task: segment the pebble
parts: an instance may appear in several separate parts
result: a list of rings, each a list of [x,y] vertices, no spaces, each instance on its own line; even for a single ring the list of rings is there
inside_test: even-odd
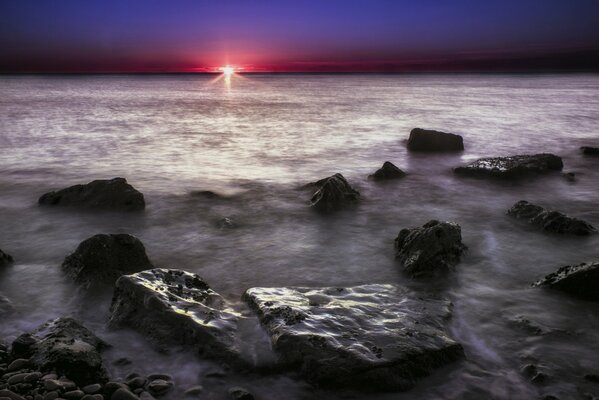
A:
[[[160,395],[165,393],[170,390],[173,386],[172,382],[161,379],[156,379],[151,381],[148,385],[148,389],[152,395]]]
[[[42,373],[40,372],[34,372],[27,374],[27,375],[24,380],[26,382],[35,382],[41,379],[42,375]]]
[[[102,388],[103,387],[99,384],[92,384],[82,387],[82,391],[87,394],[94,394],[99,392]]]
[[[139,399],[142,400],[157,400],[148,392],[144,391],[139,395]]]
[[[24,397],[21,396],[7,389],[4,389],[0,390],[0,398],[4,397],[9,399],[12,400],[25,400]]]
[[[67,399],[79,399],[85,395],[85,394],[83,391],[79,390],[73,390],[63,394],[62,396]]]
[[[114,392],[111,397],[111,400],[139,400],[139,397],[134,394],[128,390],[124,388],[120,388]]]
[[[12,376],[7,380],[8,385],[13,385],[24,382],[25,378],[26,376],[27,378],[28,373],[20,373]]]
[[[131,379],[127,380],[126,384],[132,389],[140,388],[144,386],[146,384],[146,380],[144,377],[138,376]]]
[[[59,395],[58,391],[49,391],[44,395],[43,400],[54,400],[58,398],[59,396]]]
[[[29,359],[16,359],[8,365],[7,371],[10,372],[20,370],[26,368],[30,365],[30,363]]]
[[[86,395],[80,400],[104,400],[104,396],[100,394],[98,394],[88,395],[90,394]]]
[[[190,397],[196,397],[200,395],[203,391],[203,387],[199,385],[197,386],[195,386],[188,389],[184,392],[184,395]]]
[[[44,381],[44,387],[47,391],[51,391],[58,390],[62,389],[63,387],[60,381],[53,379],[48,379]]]

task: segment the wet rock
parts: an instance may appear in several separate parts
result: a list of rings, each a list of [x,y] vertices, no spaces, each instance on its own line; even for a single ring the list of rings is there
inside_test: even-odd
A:
[[[326,387],[354,388],[379,391],[411,389],[418,378],[428,375],[436,368],[463,357],[463,348],[446,334],[444,327],[445,321],[450,315],[450,302],[442,299],[428,298],[422,293],[415,293],[396,285],[373,284],[346,288],[251,288],[246,291],[244,298],[258,313],[284,366],[297,367],[308,380]]]
[[[233,387],[228,390],[229,398],[233,400],[253,400],[255,399],[253,395],[247,389],[240,387]]]
[[[13,360],[7,367],[7,372],[18,371],[27,368],[31,366],[31,363],[29,359],[24,359],[21,358]]]
[[[599,156],[599,148],[597,147],[582,146],[580,149],[584,155],[595,156]]]
[[[404,270],[413,277],[430,276],[440,271],[446,270],[458,263],[462,254],[466,250],[466,246],[462,244],[460,226],[453,222],[441,222],[432,219],[421,227],[402,229],[395,240],[396,257],[403,265]]]
[[[13,392],[13,391],[6,389],[1,389],[0,392],[0,399],[4,399],[5,398],[11,400],[26,400],[26,399],[18,394]]]
[[[80,384],[87,384],[106,381],[106,372],[103,366],[100,351],[108,345],[90,331],[72,318],[59,318],[50,321],[40,327],[30,335],[37,341],[32,347],[33,352],[30,362],[40,371],[55,371]],[[59,381],[59,386],[63,388],[69,388],[67,380]],[[55,390],[49,387],[48,390]]]
[[[239,354],[236,342],[236,334],[239,315],[233,311],[224,299],[210,288],[198,275],[179,270],[154,269],[120,277],[117,282],[111,307],[110,325],[114,327],[125,326],[138,330],[154,343],[163,346],[174,344],[184,344],[200,355],[225,360],[235,360]]]
[[[438,131],[418,128],[414,128],[411,132],[407,143],[407,147],[409,151],[432,152],[441,152],[460,151],[464,150],[463,139],[460,135]]]
[[[11,301],[1,293],[0,294],[0,318],[8,316],[14,313],[15,309]]]
[[[230,218],[226,217],[223,218],[222,218],[218,221],[218,225],[219,229],[231,229],[236,227],[236,224]]]
[[[192,196],[197,197],[209,199],[223,199],[227,198],[215,192],[208,190],[199,190],[197,191],[192,191],[191,194]]]
[[[0,249],[0,267],[3,266],[8,265],[14,262],[13,257],[8,254],[4,252]]]
[[[86,394],[94,394],[100,392],[100,391],[102,388],[102,386],[101,385],[96,383],[97,384],[92,384],[82,387],[81,390]]]
[[[151,263],[147,256],[144,246],[140,240],[128,234],[97,234],[80,243],[76,250],[65,258],[62,267],[74,281],[81,284],[85,287],[101,284],[113,284],[122,275],[138,272],[152,267]]]
[[[455,173],[460,175],[498,178],[515,179],[531,175],[547,173],[554,171],[560,171],[563,167],[563,163],[561,158],[552,154],[542,153],[544,154],[526,155],[521,155],[502,157],[481,158],[465,166],[458,167],[454,169]]]
[[[113,400],[139,400],[139,397],[130,391],[124,388],[119,388],[111,395],[110,399]]]
[[[204,390],[202,386],[198,385],[185,390],[184,395],[187,397],[200,397]]]
[[[170,381],[159,379],[155,379],[150,382],[147,386],[148,391],[153,395],[158,396],[162,396],[173,388],[173,383]]]
[[[406,176],[406,173],[390,162],[389,161],[385,161],[382,167],[373,174],[369,176],[371,178],[375,180],[387,180],[398,179]]]
[[[514,204],[507,212],[508,215],[521,219],[526,219],[530,223],[539,227],[546,231],[563,234],[588,235],[596,232],[595,228],[585,221],[571,217],[558,211],[549,211],[540,206],[522,200]]]
[[[555,272],[550,274],[533,284],[533,286],[541,287],[545,287],[562,291],[576,297],[587,300],[595,301],[599,301],[599,261],[588,263],[583,263],[573,266],[564,266],[560,268]]]
[[[359,198],[359,192],[354,189],[340,173],[338,173],[313,183],[313,186],[318,188],[311,198],[311,206],[320,211],[325,212],[330,212],[335,211],[349,204],[356,202]]]
[[[145,202],[143,194],[127,183],[126,179],[122,178],[114,178],[109,180],[95,180],[87,184],[82,184],[76,185],[60,190],[47,193],[41,196],[37,202],[41,205],[49,205],[72,206],[83,208],[125,211],[137,211],[145,209]]]

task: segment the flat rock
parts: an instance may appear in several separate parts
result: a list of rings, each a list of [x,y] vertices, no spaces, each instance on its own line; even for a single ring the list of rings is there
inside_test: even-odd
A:
[[[541,228],[546,231],[563,234],[584,235],[589,235],[597,232],[593,226],[584,221],[567,215],[558,211],[551,211],[537,205],[532,204],[523,200],[514,204],[507,212],[508,215],[521,219],[526,219],[530,223]]]
[[[466,176],[473,176],[498,178],[515,179],[527,176],[548,173],[554,171],[561,171],[563,167],[562,159],[558,156],[551,154],[543,153],[532,155],[521,155],[502,157],[492,157],[479,159],[465,166],[458,167],[454,169],[454,173]]]
[[[599,156],[599,149],[598,147],[582,146],[580,149],[584,155],[595,156]]]
[[[239,316],[218,293],[214,292],[204,280],[198,275],[179,270],[165,269],[154,269],[120,277],[117,282],[110,310],[110,325],[114,327],[130,327],[142,333],[151,341],[161,346],[176,345],[185,345],[199,355],[225,361],[238,359],[239,352],[236,342],[237,325]]]
[[[6,253],[4,253],[0,248],[0,266],[8,265],[9,264],[13,263],[13,257]]]
[[[126,179],[122,178],[115,178],[108,180],[95,180],[89,183],[76,185],[63,189],[47,193],[41,196],[37,202],[41,205],[49,205],[72,206],[83,208],[125,211],[137,211],[145,209],[145,202],[143,194],[127,183]]]
[[[434,369],[462,357],[464,352],[461,346],[447,335],[444,328],[445,321],[450,315],[450,302],[442,299],[429,298],[425,299],[422,293],[414,293],[400,286],[384,284],[373,284],[346,288],[251,288],[246,291],[243,298],[257,311],[264,326],[283,365],[298,368],[308,380],[325,387],[356,388],[369,391],[405,390],[412,387],[417,379],[430,374]]]
[[[382,167],[373,174],[369,176],[371,178],[375,180],[387,180],[398,179],[406,176],[406,173],[400,169],[392,163],[388,161],[385,161]]]
[[[60,375],[64,375],[78,384],[84,385],[106,381],[106,372],[103,366],[100,351],[109,346],[77,321],[71,318],[60,318],[46,322],[30,335],[36,341],[31,347],[32,354],[30,361],[39,371],[44,372],[54,371]]]
[[[144,246],[140,240],[128,234],[97,234],[81,242],[75,251],[66,257],[62,265],[63,270],[76,282],[88,287],[93,285],[106,284],[112,285],[122,275],[138,272],[153,267],[147,256]]]
[[[555,272],[550,274],[533,284],[533,286],[544,287],[559,290],[575,297],[587,300],[595,301],[599,301],[599,261],[595,261],[590,263],[583,263],[573,266],[564,266],[560,268]]]
[[[460,151],[464,150],[463,139],[460,135],[433,130],[418,128],[414,128],[411,132],[407,143],[407,147],[409,151],[432,152],[441,152]]]
[[[403,265],[404,270],[414,277],[431,276],[438,272],[447,270],[458,263],[466,247],[462,242],[460,226],[454,222],[443,222],[432,220],[420,227],[402,229],[395,240],[396,257]]]
[[[310,185],[318,188],[312,197],[310,204],[313,208],[323,212],[331,212],[339,209],[358,200],[360,195],[358,191],[357,192],[339,172],[329,177],[324,178]]]

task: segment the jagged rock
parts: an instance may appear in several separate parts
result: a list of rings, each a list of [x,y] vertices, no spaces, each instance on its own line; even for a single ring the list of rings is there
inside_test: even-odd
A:
[[[102,284],[112,284],[122,275],[138,272],[153,267],[146,254],[144,246],[140,240],[128,234],[97,234],[80,243],[76,250],[65,258],[62,267],[74,281],[86,287]]]
[[[272,340],[273,347],[279,354],[282,365],[299,368],[308,380],[327,387],[356,388],[375,391],[404,390],[414,386],[416,379],[428,375],[436,368],[462,357],[463,351],[461,346],[447,335],[444,329],[444,322],[450,315],[450,303],[445,300],[425,297],[422,293],[414,293],[403,287],[383,284],[373,284],[346,288],[251,288],[246,291],[244,298],[259,314],[261,320]]]
[[[556,155],[543,153],[544,154],[526,155],[521,155],[502,157],[481,158],[465,166],[455,168],[454,172],[460,175],[514,179],[535,174],[539,174],[562,170],[563,166],[562,159]]]
[[[0,248],[0,266],[8,265],[9,264],[13,263],[13,257],[6,253],[4,253]]]
[[[340,173],[337,173],[329,177],[320,180],[312,184],[314,186],[318,188],[311,198],[311,206],[320,211],[325,212],[331,212],[341,208],[346,205],[357,201],[360,195],[359,192],[354,189]]]
[[[558,211],[549,211],[540,206],[532,204],[523,200],[514,204],[507,212],[508,215],[513,216],[519,219],[526,219],[532,224],[541,227],[543,230],[563,234],[588,235],[596,232],[595,228],[585,221],[571,217]]]
[[[373,174],[369,176],[375,180],[385,180],[398,179],[406,176],[406,173],[390,162],[389,161],[385,161],[382,167]]]
[[[446,270],[458,263],[462,254],[466,250],[466,246],[462,243],[460,226],[454,222],[441,222],[432,219],[421,227],[402,229],[395,240],[396,259],[403,263],[404,270],[414,277],[429,276],[439,271]]]
[[[41,196],[37,202],[41,205],[50,205],[73,206],[82,208],[133,211],[143,210],[145,207],[145,202],[143,194],[127,183],[126,179],[122,178],[114,178],[109,180],[95,180],[87,184],[82,184],[76,185],[60,190],[47,193]]]
[[[582,146],[580,149],[584,155],[597,156],[599,156],[599,148],[597,147]]]
[[[256,398],[247,389],[240,387],[233,387],[228,390],[230,400],[253,400]]]
[[[120,277],[117,281],[111,307],[110,325],[114,327],[126,326],[138,330],[157,345],[182,344],[188,346],[199,355],[227,361],[237,361],[239,353],[236,341],[237,324],[239,316],[220,295],[215,292],[198,275],[179,270],[163,269],[154,269]]]
[[[31,357],[29,361],[41,372],[54,371],[71,379],[78,384],[86,385],[91,383],[104,382],[108,379],[103,365],[100,351],[109,346],[77,321],[71,318],[59,318],[47,322],[29,335],[36,342],[30,345]]]
[[[2,318],[10,315],[14,313],[15,309],[11,301],[5,296],[1,293],[0,294],[0,318]]]
[[[433,152],[437,152],[460,151],[464,150],[463,138],[459,135],[432,130],[417,128],[411,130],[407,145],[409,151]]]
[[[533,284],[532,286],[545,287],[562,291],[576,297],[587,300],[595,301],[599,301],[599,261],[588,263],[583,263],[573,266],[564,266],[560,268],[555,272],[550,274]]]

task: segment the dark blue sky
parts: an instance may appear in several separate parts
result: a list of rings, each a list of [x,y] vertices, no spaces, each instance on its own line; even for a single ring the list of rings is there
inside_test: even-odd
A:
[[[502,1],[462,0],[424,0],[414,1],[392,0],[316,0],[312,1],[208,0],[108,0],[100,1],[66,0],[41,1],[25,0],[0,0],[0,71],[199,71],[212,70],[224,64],[232,64],[252,71],[363,70],[396,70],[452,66],[457,69],[471,65],[507,65],[527,59],[543,59],[547,63],[588,62],[599,50],[599,0],[506,0]]]

